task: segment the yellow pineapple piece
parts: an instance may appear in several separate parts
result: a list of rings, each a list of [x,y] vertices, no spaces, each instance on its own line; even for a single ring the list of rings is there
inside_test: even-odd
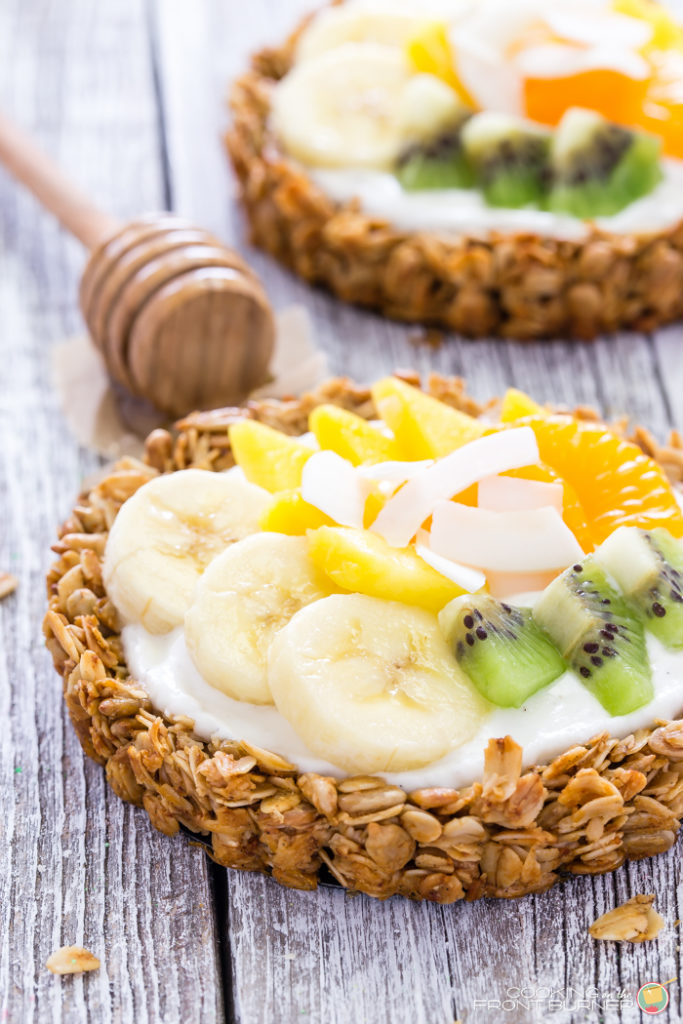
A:
[[[372,389],[373,399],[379,414],[392,431],[404,459],[414,460],[441,457],[483,435],[485,426],[474,418],[450,407],[395,377],[388,377],[377,382]]]
[[[535,415],[543,415],[543,409],[525,393],[515,388],[509,388],[506,392],[502,401],[501,414],[501,422],[505,423],[509,423],[528,416]]]
[[[425,563],[412,548],[397,549],[391,546],[382,538],[368,531],[344,527],[322,527],[308,534],[310,556],[317,567],[328,575],[332,581],[344,590],[418,606],[436,612],[442,609],[449,601],[463,593],[462,589]]]
[[[464,85],[457,73],[455,56],[448,37],[447,25],[439,21],[431,21],[425,23],[420,30],[407,42],[407,52],[409,60],[417,71],[434,75],[448,84],[466,105],[475,107],[476,103]]]
[[[332,450],[355,465],[363,463],[374,463],[399,459],[400,455],[396,443],[360,416],[334,405],[321,405],[313,410],[309,417],[309,428],[314,434],[321,448]]]
[[[613,0],[612,7],[618,13],[645,21],[651,25],[653,32],[652,37],[644,49],[649,50],[663,50],[683,47],[683,31],[680,25],[664,5],[647,0]]]
[[[367,530],[373,523],[386,503],[389,497],[384,495],[378,490],[371,490],[366,499],[364,510],[364,526]]]
[[[229,426],[229,437],[235,461],[243,470],[248,480],[274,493],[299,487],[304,464],[313,453],[312,448],[281,432],[254,420],[244,419]]]
[[[262,530],[270,532],[276,532],[294,536],[302,536],[310,529],[316,529],[325,525],[334,525],[334,520],[314,506],[305,501],[299,489],[291,489],[277,493],[260,519],[260,525]]]

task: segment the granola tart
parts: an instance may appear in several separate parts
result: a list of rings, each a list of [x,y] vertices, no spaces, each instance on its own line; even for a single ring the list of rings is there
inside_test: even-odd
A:
[[[441,326],[471,337],[496,336],[526,339],[566,336],[588,339],[623,328],[649,330],[680,317],[683,310],[683,211],[680,200],[682,117],[675,95],[680,86],[681,27],[655,3],[638,0],[607,0],[582,13],[565,0],[525,5],[515,17],[501,0],[483,0],[475,13],[461,14],[467,5],[430,2],[417,13],[399,0],[382,5],[376,0],[347,0],[308,19],[281,46],[260,51],[231,89],[232,124],[225,141],[237,175],[253,241],[309,282],[326,287],[342,300],[378,310],[392,318]],[[651,154],[663,146],[664,162],[634,156],[639,146]],[[632,174],[614,163],[628,150]],[[599,40],[612,39],[609,55]],[[365,125],[368,109],[378,120]]]
[[[566,874],[604,873],[632,860],[665,851],[674,844],[683,806],[683,705],[666,717],[646,714],[640,727],[616,736],[607,729],[570,743],[545,763],[532,764],[510,735],[489,735],[481,770],[462,785],[449,785],[429,763],[418,786],[399,786],[387,772],[302,770],[283,749],[268,750],[260,743],[261,729],[239,739],[207,737],[199,716],[167,714],[131,672],[124,647],[122,616],[102,575],[115,580],[106,564],[107,541],[121,511],[136,494],[188,472],[208,479],[246,484],[235,475],[296,469],[297,447],[284,457],[286,445],[301,446],[314,410],[316,435],[367,454],[367,445],[376,446],[374,461],[392,439],[372,422],[381,410],[394,417],[394,443],[416,440],[410,416],[418,409],[424,426],[419,445],[438,444],[447,426],[454,432],[507,419],[509,434],[518,433],[519,425],[558,420],[519,392],[508,392],[503,402],[482,407],[468,397],[461,379],[430,377],[427,396],[416,389],[417,378],[389,378],[371,391],[340,378],[297,400],[252,402],[247,408],[193,414],[178,424],[176,434],[157,430],[147,439],[145,463],[124,459],[102,481],[80,497],[55,546],[58,558],[48,575],[49,608],[44,625],[47,646],[63,679],[65,703],[85,753],[103,765],[110,784],[119,797],[145,808],[154,826],[170,836],[182,827],[209,839],[214,860],[229,867],[267,873],[286,886],[312,890],[327,869],[341,885],[382,899],[396,894],[443,903],[486,896],[514,897],[547,889]],[[652,472],[665,490],[683,485],[683,444],[677,433],[662,447],[640,427],[627,442],[623,423],[608,429],[587,409],[559,418],[628,448],[633,464]],[[282,540],[354,529],[312,526],[310,516],[325,512],[277,491],[267,507],[267,531],[284,530]],[[275,464],[250,445],[253,430],[280,446]],[[357,601],[359,594],[316,596],[289,621],[331,601]],[[375,738],[366,728],[354,757],[375,748]],[[397,608],[403,568],[389,580]],[[141,523],[138,556],[147,571],[145,531]],[[242,453],[243,469],[235,469],[231,441]],[[376,501],[372,514],[391,505],[386,494]],[[442,588],[456,587],[452,579],[440,575]],[[154,614],[177,614],[159,603]],[[553,692],[553,682],[530,699]],[[227,549],[234,551],[254,538],[248,537]],[[398,411],[395,397],[408,398]],[[477,597],[469,593],[450,604]],[[211,636],[202,650],[210,653]]]

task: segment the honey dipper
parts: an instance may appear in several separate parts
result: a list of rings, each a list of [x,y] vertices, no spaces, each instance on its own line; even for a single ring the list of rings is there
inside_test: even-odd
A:
[[[101,353],[111,378],[134,395],[147,400],[167,415],[177,418],[192,410],[237,403],[266,380],[275,337],[273,313],[261,282],[239,255],[207,232],[170,213],[151,213],[124,224],[94,206],[21,130],[0,114],[0,161],[91,253],[81,279],[80,306],[93,341]]]

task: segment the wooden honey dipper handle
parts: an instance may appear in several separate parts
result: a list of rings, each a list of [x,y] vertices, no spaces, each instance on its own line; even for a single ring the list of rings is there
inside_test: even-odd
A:
[[[92,204],[26,134],[0,113],[0,161],[61,223],[91,251],[80,287],[81,308],[95,346],[100,350],[111,378],[134,395],[144,399],[169,416],[177,417],[196,409],[239,403],[254,389],[265,382],[274,346],[275,326],[272,308],[258,278],[237,254],[208,233],[168,213],[143,216],[124,225]]]
[[[0,161],[13,176],[31,191],[41,204],[53,213],[64,227],[84,244],[90,251],[116,230],[119,225],[117,220],[94,205],[68,179],[60,169],[33,141],[28,135],[0,112]]]

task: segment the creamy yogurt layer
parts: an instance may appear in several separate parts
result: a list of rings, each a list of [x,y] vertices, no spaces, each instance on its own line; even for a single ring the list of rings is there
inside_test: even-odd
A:
[[[660,719],[675,719],[683,710],[683,653],[665,649],[653,636],[647,638],[655,696],[651,702],[626,716],[611,716],[570,670],[550,686],[538,692],[519,708],[496,708],[487,716],[473,738],[438,761],[418,770],[381,774],[389,782],[410,791],[425,786],[463,787],[481,777],[488,740],[509,735],[523,747],[525,766],[541,764],[604,731],[621,738]],[[170,716],[192,717],[199,738],[241,739],[284,756],[301,770],[341,778],[347,773],[312,754],[286,719],[274,707],[236,701],[206,683],[189,657],[182,627],[164,635],[153,635],[138,624],[129,624],[122,632],[126,661],[134,679],[145,689],[155,707]]]
[[[683,161],[668,159],[662,162],[663,180],[650,194],[632,203],[615,216],[596,218],[592,224],[571,216],[530,208],[510,209],[488,206],[480,192],[468,189],[455,189],[406,192],[392,173],[376,170],[306,168],[306,172],[330,199],[342,203],[358,199],[366,215],[386,220],[401,231],[431,231],[449,234],[485,235],[492,232],[527,233],[568,240],[580,240],[594,228],[610,233],[635,235],[664,231],[683,220]]]

